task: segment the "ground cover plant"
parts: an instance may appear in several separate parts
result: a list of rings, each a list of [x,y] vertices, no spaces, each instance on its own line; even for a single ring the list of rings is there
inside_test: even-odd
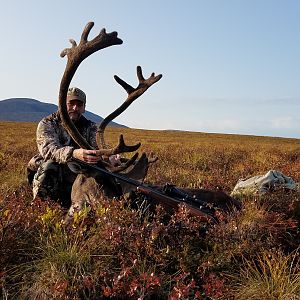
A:
[[[115,201],[101,200],[96,211],[91,214],[89,206],[76,215],[72,223],[67,228],[63,223],[64,211],[56,204],[37,200],[32,203],[32,193],[26,182],[26,163],[36,153],[35,136],[36,123],[0,122],[0,287],[3,299],[268,299],[300,299],[299,230],[300,208],[300,193],[281,190],[262,197],[250,196],[241,198],[243,205],[242,211],[235,211],[228,215],[220,215],[218,224],[202,224],[195,218],[191,217],[183,205],[173,216],[166,216],[164,210],[158,207],[155,215],[141,217],[139,211],[128,208],[125,199]],[[278,170],[300,182],[300,140],[292,139],[168,131],[156,131],[109,128],[106,133],[107,140],[113,145],[122,131],[129,143],[142,142],[142,151],[155,153],[160,159],[150,168],[146,181],[155,184],[170,182],[183,187],[221,189],[230,194],[238,179],[263,174],[272,169]]]

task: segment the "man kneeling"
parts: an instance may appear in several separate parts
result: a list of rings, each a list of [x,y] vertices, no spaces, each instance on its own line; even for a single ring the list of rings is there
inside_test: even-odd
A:
[[[30,160],[27,167],[28,173],[28,180],[33,188],[33,195],[34,199],[37,197],[54,200],[58,202],[64,207],[69,207],[71,203],[70,196],[73,183],[76,178],[77,174],[72,173],[66,163],[73,157],[84,161],[93,164],[97,163],[101,158],[100,154],[98,150],[88,150],[80,148],[78,146],[64,128],[58,111],[40,120],[38,125],[36,135],[37,146],[39,153]],[[84,92],[76,87],[68,89],[67,98],[67,110],[70,117],[78,130],[94,149],[98,149],[96,138],[97,127],[95,123],[87,119],[82,115],[85,111],[86,101],[86,96]]]

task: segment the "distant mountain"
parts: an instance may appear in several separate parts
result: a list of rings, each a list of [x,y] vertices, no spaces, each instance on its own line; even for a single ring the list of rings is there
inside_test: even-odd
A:
[[[44,117],[54,112],[58,109],[57,105],[42,102],[34,99],[26,98],[9,98],[11,99],[0,100],[0,120],[5,121],[28,122],[38,122]],[[86,111],[84,115],[88,119],[100,124],[103,118],[91,112]],[[117,127],[126,127],[126,126],[113,122],[109,125]]]

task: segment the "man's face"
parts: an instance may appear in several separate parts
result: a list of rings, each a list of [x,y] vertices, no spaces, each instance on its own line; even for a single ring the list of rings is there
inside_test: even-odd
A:
[[[76,100],[68,100],[67,103],[67,110],[71,120],[74,122],[78,121],[81,116],[85,111],[85,105],[82,101]]]

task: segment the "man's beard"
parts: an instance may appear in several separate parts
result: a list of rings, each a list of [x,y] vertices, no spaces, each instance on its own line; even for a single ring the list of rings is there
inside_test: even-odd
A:
[[[76,122],[80,119],[81,115],[80,113],[74,112],[70,112],[68,113],[70,118],[73,122]]]

